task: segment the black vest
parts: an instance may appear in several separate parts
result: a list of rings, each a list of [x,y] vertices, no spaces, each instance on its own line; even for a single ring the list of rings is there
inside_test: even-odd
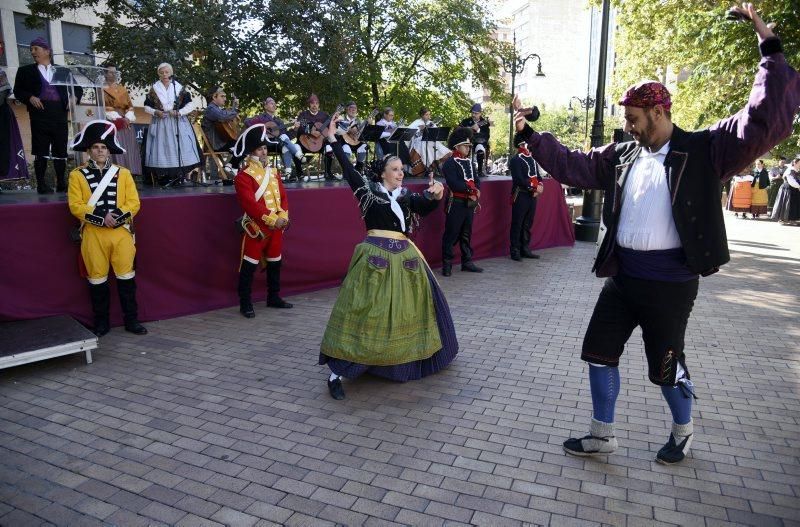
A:
[[[720,200],[722,183],[711,164],[710,145],[711,136],[708,130],[687,132],[675,126],[670,142],[670,149],[664,162],[665,172],[671,197],[673,219],[687,259],[687,265],[691,271],[707,276],[718,271],[719,267],[730,260],[723,216]],[[616,166],[614,189],[606,189],[596,260],[592,270],[600,277],[617,275],[619,267],[615,253],[616,239],[621,210],[624,185],[631,168],[641,150],[633,141],[616,144],[613,161]]]

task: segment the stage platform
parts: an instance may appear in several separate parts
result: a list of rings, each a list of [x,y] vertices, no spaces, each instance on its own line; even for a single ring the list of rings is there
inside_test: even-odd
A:
[[[140,190],[142,208],[136,219],[137,256],[136,261],[140,319],[144,321],[166,319],[239,304],[236,289],[241,241],[233,222],[241,213],[232,187],[213,186],[201,188],[162,189],[149,187]],[[0,320],[21,320],[66,314],[88,324],[92,319],[86,283],[78,271],[79,246],[70,241],[68,233],[78,221],[68,213],[65,194],[39,195],[31,191],[0,193]],[[341,182],[312,182],[286,184],[292,225],[285,235],[282,296],[340,285],[346,273],[355,245],[364,239],[365,228],[349,186]],[[475,219],[472,241],[476,259],[508,255],[511,181],[509,177],[488,177],[482,180],[481,208]],[[532,233],[532,246],[537,249],[574,244],[573,227],[559,182],[549,179],[545,181],[545,193],[540,197]],[[412,237],[432,267],[441,266],[441,239],[444,223],[443,204],[423,220]],[[265,299],[265,275],[258,272],[253,288],[254,300]],[[122,319],[115,291],[112,298],[112,323],[120,326]],[[419,192],[427,186],[422,180],[407,180],[408,187]]]

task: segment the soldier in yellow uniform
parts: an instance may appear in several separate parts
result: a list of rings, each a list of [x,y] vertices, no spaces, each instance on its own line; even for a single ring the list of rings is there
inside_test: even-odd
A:
[[[285,301],[279,296],[282,259],[283,233],[289,225],[289,211],[287,195],[280,177],[269,167],[264,164],[269,141],[264,124],[255,124],[243,131],[232,150],[235,157],[240,160],[240,171],[234,179],[237,198],[245,214],[241,221],[243,236],[238,291],[240,299],[240,312],[247,318],[253,318],[255,314],[251,299],[253,275],[261,262],[265,261],[267,284],[267,307],[280,308],[291,308],[292,304]]]
[[[115,124],[104,120],[90,121],[75,138],[70,146],[75,151],[88,152],[89,159],[87,163],[78,167],[69,174],[68,202],[71,213],[80,221],[81,248],[84,276],[88,278],[94,318],[94,333],[101,337],[110,331],[109,311],[110,305],[110,294],[108,281],[109,267],[114,269],[126,331],[142,336],[148,332],[138,321],[134,262],[135,252],[132,220],[140,208],[140,201],[132,176],[128,169],[111,163],[110,155],[126,153],[117,142]]]

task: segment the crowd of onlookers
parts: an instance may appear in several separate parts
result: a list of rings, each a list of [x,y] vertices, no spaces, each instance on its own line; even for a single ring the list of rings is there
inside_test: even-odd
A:
[[[785,157],[780,157],[777,164],[768,169],[763,160],[758,160],[750,173],[739,174],[726,184],[726,192],[725,207],[745,219],[749,217],[757,219],[763,216],[778,221],[782,224],[795,224],[800,221],[800,153],[789,163]]]

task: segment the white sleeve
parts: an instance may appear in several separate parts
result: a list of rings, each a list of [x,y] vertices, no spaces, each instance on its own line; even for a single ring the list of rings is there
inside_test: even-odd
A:
[[[797,176],[795,175],[789,175],[786,179],[789,185],[794,188],[796,189],[800,189],[800,181],[799,181]]]
[[[184,107],[179,110],[179,114],[182,116],[186,116],[194,110],[195,106],[194,102],[192,101],[191,101],[184,106]]]
[[[112,120],[112,121],[120,118],[121,117],[119,113],[113,110],[110,110],[105,112],[105,116],[107,120]]]
[[[152,116],[155,115],[156,109],[145,104],[144,107],[145,112],[150,115]]]
[[[137,119],[133,110],[129,110],[125,115],[125,118],[132,122],[133,122]]]

